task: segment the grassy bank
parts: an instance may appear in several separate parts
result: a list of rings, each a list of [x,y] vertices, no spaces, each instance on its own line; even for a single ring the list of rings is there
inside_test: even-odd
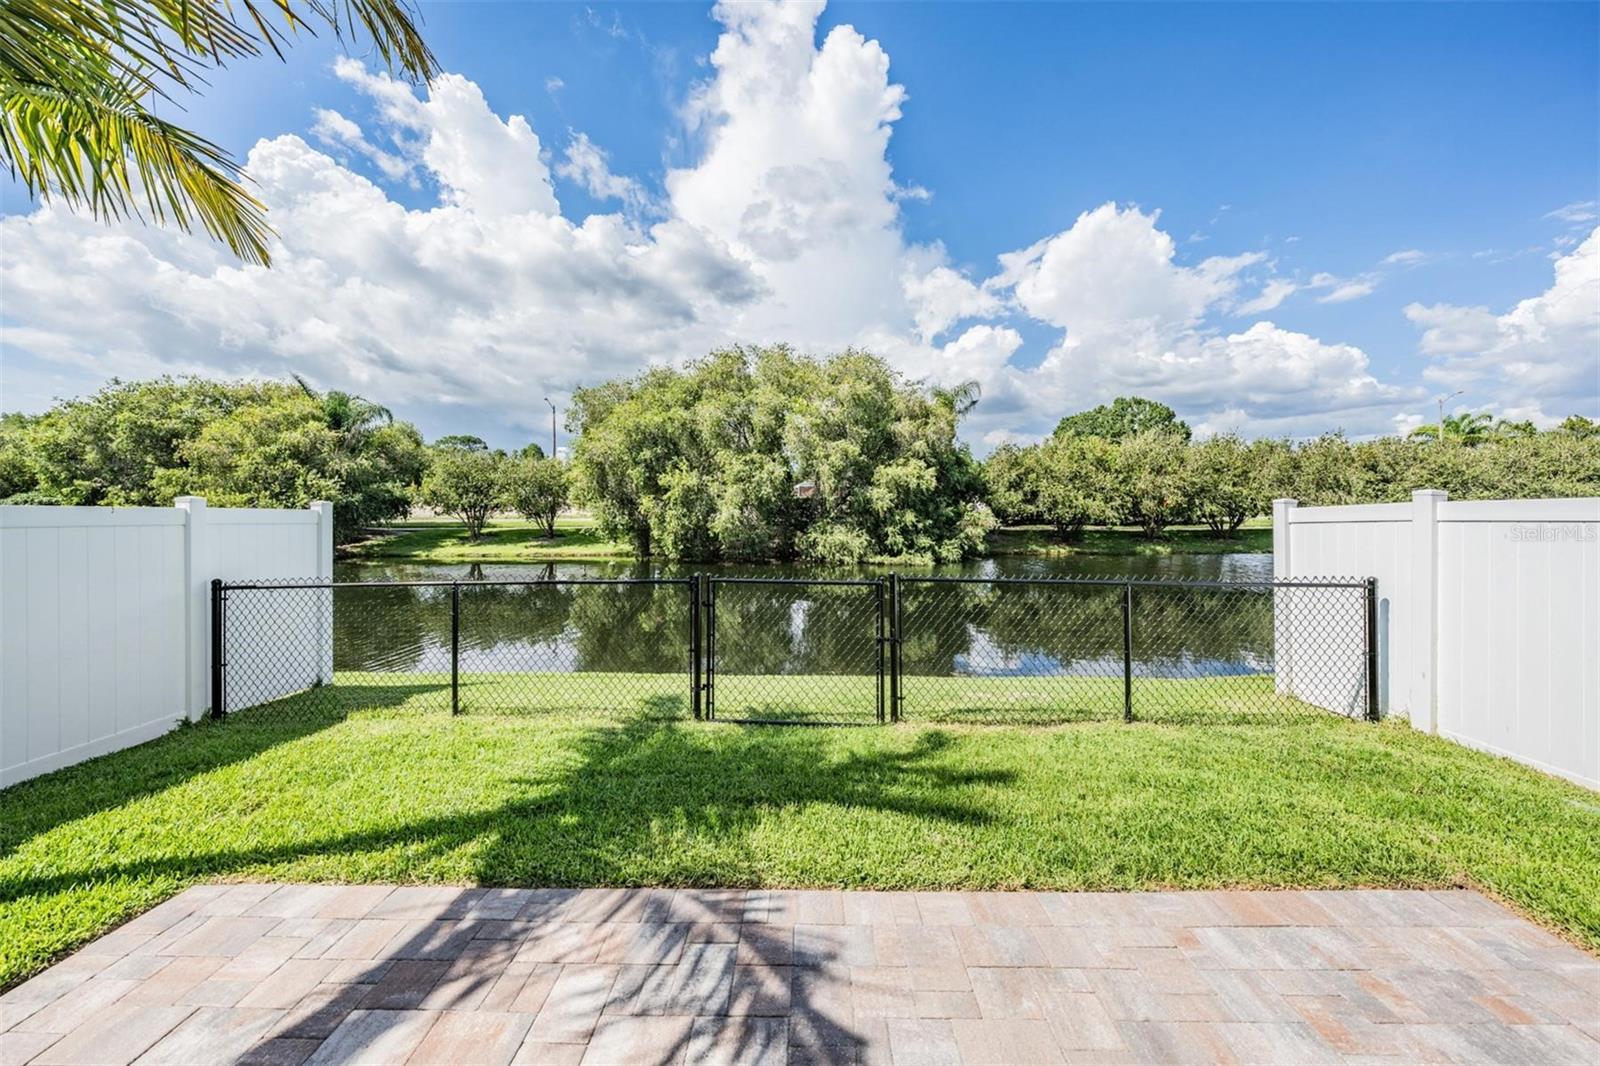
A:
[[[991,555],[1059,556],[1079,554],[1123,556],[1183,554],[1269,553],[1273,550],[1270,519],[1259,519],[1248,522],[1231,536],[1219,537],[1203,526],[1170,526],[1161,539],[1150,540],[1138,529],[1130,527],[1092,528],[1069,540],[1061,537],[1053,528],[1045,526],[1006,527],[992,532],[987,540]]]
[[[525,520],[492,519],[477,542],[470,540],[460,522],[447,518],[411,519],[345,550],[348,557],[359,560],[420,563],[503,563],[632,559],[631,545],[604,537],[586,517],[564,517],[558,521],[557,536],[549,539]],[[1271,520],[1259,519],[1249,522],[1231,537],[1217,537],[1203,526],[1172,526],[1160,540],[1148,540],[1136,527],[1091,528],[1072,540],[1063,540],[1052,527],[1043,526],[1009,527],[992,532],[987,540],[990,555],[1065,556],[1077,554],[1123,556],[1182,554],[1212,554],[1271,551]]]
[[[479,715],[247,716],[197,727],[0,792],[0,986],[190,884],[211,879],[572,885],[765,885],[891,888],[1109,888],[1251,886],[1481,885],[1592,948],[1600,947],[1600,806],[1589,792],[1406,728],[1319,718],[1278,725],[1200,727],[1099,723],[1030,730],[965,727],[751,728],[712,724]]]
[[[532,524],[520,519],[492,519],[477,541],[472,540],[457,520],[440,518],[413,520],[397,525],[393,531],[378,533],[346,550],[347,557],[359,560],[422,563],[500,563],[629,559],[632,554],[628,543],[607,539],[588,519],[564,517],[557,521],[556,537],[550,538]]]

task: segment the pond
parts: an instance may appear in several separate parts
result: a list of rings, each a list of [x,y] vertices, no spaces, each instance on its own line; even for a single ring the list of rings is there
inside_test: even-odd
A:
[[[469,586],[460,593],[460,668],[466,672],[545,671],[662,673],[682,669],[688,653],[688,594],[680,585]],[[1039,676],[1069,673],[1120,675],[1123,637],[1121,588],[911,583],[902,585],[906,673],[931,675]],[[875,670],[879,594],[873,586],[719,585],[717,654],[720,672],[763,674],[860,674]],[[1140,589],[1134,611],[1141,671],[1189,676],[1220,676],[1262,672],[1271,659],[1272,596],[1264,591]],[[335,667],[340,671],[448,672],[451,652],[449,587],[340,588],[334,602]],[[679,566],[609,562],[462,565],[340,562],[334,575],[338,581],[557,581],[563,579],[683,577],[697,571],[724,577],[879,577],[887,568],[831,570],[793,566]],[[1174,554],[1162,556],[999,557],[937,568],[894,567],[901,576],[1163,578],[1213,581],[1270,579],[1270,554]]]

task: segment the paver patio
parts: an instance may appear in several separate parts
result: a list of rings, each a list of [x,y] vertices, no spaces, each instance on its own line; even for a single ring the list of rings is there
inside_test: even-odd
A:
[[[738,890],[543,890],[240,884],[197,886],[164,903],[0,997],[0,1062],[7,1066],[91,1063],[426,1063],[875,1062],[899,1064],[1064,1062],[1600,1062],[1600,961],[1473,892],[874,893]]]

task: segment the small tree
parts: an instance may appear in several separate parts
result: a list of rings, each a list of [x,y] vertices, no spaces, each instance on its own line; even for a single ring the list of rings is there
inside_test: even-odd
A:
[[[1098,436],[1054,438],[1040,446],[1034,454],[1032,463],[1038,510],[1042,517],[1053,525],[1062,537],[1077,537],[1087,524],[1109,524],[1118,518],[1115,466],[1117,446]]]
[[[500,453],[447,447],[434,450],[429,471],[423,481],[421,495],[422,501],[437,510],[461,519],[471,540],[478,540],[489,516],[504,496],[505,457]]]
[[[1299,500],[1302,505],[1321,506],[1343,505],[1362,502],[1361,489],[1361,473],[1352,448],[1342,432],[1335,432],[1304,442],[1293,450],[1293,490],[1283,493]]]
[[[1232,536],[1246,519],[1264,512],[1268,505],[1263,490],[1265,483],[1258,470],[1262,456],[1234,434],[1219,434],[1190,447],[1189,451],[1193,512],[1195,517],[1206,524],[1212,533],[1219,536]]]
[[[1116,488],[1121,497],[1123,517],[1139,526],[1148,539],[1158,539],[1168,525],[1181,520],[1190,508],[1192,492],[1186,442],[1180,434],[1168,431],[1154,430],[1135,433],[1117,444],[1114,471]]]
[[[996,448],[982,464],[983,475],[989,506],[1000,521],[1007,524],[1023,524],[1039,520],[1040,516],[1036,470],[1039,447],[1024,448],[1008,443]]]
[[[555,537],[556,518],[566,505],[568,496],[568,473],[562,461],[524,453],[524,457],[508,461],[504,474],[504,504],[531,522],[537,523],[547,537]]]

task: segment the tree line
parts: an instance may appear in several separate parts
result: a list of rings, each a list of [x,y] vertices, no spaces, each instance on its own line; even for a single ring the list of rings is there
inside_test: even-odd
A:
[[[1404,501],[1417,488],[1439,488],[1459,499],[1600,496],[1600,423],[1574,415],[1552,430],[1538,431],[1531,423],[1496,421],[1483,414],[1455,415],[1402,436],[1353,442],[1337,431],[1303,442],[1269,438],[1247,441],[1229,432],[1194,441],[1189,427],[1166,405],[1136,397],[1128,397],[1062,419],[1049,439],[1035,445],[998,447],[983,464],[989,504],[1005,524],[1048,524],[1069,539],[1090,526],[1134,525],[1153,539],[1178,522],[1203,524],[1218,536],[1231,536],[1249,518],[1268,514],[1273,498],[1292,497],[1309,506]]]
[[[519,511],[553,535],[557,513],[566,505],[566,470],[534,444],[515,455],[490,450],[478,437],[449,436],[427,445],[418,429],[375,402],[340,391],[319,392],[304,382],[229,382],[190,377],[134,382],[113,381],[89,398],[68,400],[40,415],[0,415],[0,503],[106,506],[166,506],[179,495],[199,495],[221,507],[302,507],[317,499],[333,501],[336,542],[348,544],[376,523],[405,518],[418,503],[459,516],[475,538],[492,510]]]
[[[630,541],[639,556],[688,561],[801,561],[844,565],[876,557],[949,562],[983,553],[987,535],[998,524],[1048,524],[1068,539],[1092,525],[1134,525],[1153,538],[1175,523],[1201,523],[1225,537],[1287,495],[1311,505],[1399,501],[1418,488],[1443,488],[1457,499],[1600,495],[1600,424],[1576,415],[1551,431],[1466,413],[1408,435],[1353,442],[1337,432],[1299,443],[1221,434],[1197,441],[1169,406],[1132,396],[1065,417],[1043,443],[999,448],[980,464],[957,437],[960,420],[978,400],[975,388],[935,388],[903,378],[882,360],[857,350],[814,359],[781,347],[726,349],[679,368],[663,367],[577,391],[567,425],[577,438],[570,464],[545,456],[536,443],[514,454],[492,449],[476,436],[452,435],[425,444],[420,431],[371,400],[294,382],[230,382],[193,378],[111,383],[88,398],[65,401],[41,415],[0,415],[0,502],[164,507],[177,495],[204,495],[216,506],[299,507],[319,498],[333,501],[337,540],[347,544],[374,524],[404,518],[419,504],[458,518],[476,539],[493,513],[518,512],[553,537],[559,512],[570,504],[586,507],[607,534]]]

